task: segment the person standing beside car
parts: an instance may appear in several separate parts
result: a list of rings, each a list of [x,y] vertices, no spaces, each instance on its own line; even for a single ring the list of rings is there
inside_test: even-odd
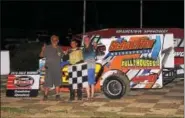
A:
[[[59,94],[61,82],[61,75],[62,77],[61,69],[60,65],[62,57],[64,56],[64,52],[63,52],[61,47],[58,45],[59,41],[59,37],[55,35],[52,35],[50,39],[51,43],[51,45],[44,45],[42,48],[40,55],[40,57],[44,57],[46,58],[46,62],[44,68],[46,71],[44,86],[44,95],[43,100],[47,100],[48,98],[49,87],[50,88],[54,87],[53,86],[53,85],[55,86],[56,96],[56,100],[60,100],[60,96]]]
[[[71,50],[68,52],[69,56],[69,62],[71,65],[75,65],[79,63],[83,62],[83,56],[82,51],[78,46],[78,44],[76,40],[72,40],[70,44],[71,46]],[[75,100],[75,91],[72,87],[71,85],[69,89],[70,89],[70,97],[69,101]],[[78,100],[82,100],[82,88],[81,87],[77,89],[77,94]]]
[[[89,86],[86,88],[87,94],[87,100],[95,98],[94,97],[94,92],[95,76],[95,63],[96,65],[95,59],[96,55],[95,50],[96,44],[92,45],[91,42],[91,41],[89,37],[85,37],[84,40],[84,47],[83,51],[84,61],[87,62],[88,74],[88,82]]]

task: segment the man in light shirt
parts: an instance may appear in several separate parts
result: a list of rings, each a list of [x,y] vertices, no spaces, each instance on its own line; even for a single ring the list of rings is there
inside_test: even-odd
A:
[[[70,45],[71,45],[72,48],[69,53],[69,60],[70,64],[75,64],[81,62],[79,61],[83,61],[83,59],[82,50],[76,46],[78,45],[76,41],[77,40],[72,40]]]
[[[69,52],[69,63],[72,65],[79,64],[77,63],[83,62],[83,57],[82,50],[79,48],[78,47],[77,41],[76,40],[72,40],[70,46],[71,44],[71,48],[72,48]],[[70,87],[70,100],[69,98],[70,101],[75,100],[75,90],[72,89],[72,87]],[[82,100],[82,88],[78,88],[77,90],[77,94],[78,100]]]

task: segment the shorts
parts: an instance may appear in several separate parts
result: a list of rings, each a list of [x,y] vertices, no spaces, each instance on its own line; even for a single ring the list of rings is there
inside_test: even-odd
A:
[[[60,86],[62,81],[61,80],[61,74],[59,73],[54,73],[46,71],[45,79],[44,86],[45,87],[52,88],[53,86],[58,87]]]
[[[94,68],[90,68],[89,70],[88,68],[88,81],[89,85],[94,85],[95,83],[95,69]]]

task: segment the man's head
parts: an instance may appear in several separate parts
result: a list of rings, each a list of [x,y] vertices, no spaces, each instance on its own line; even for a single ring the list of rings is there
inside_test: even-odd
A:
[[[90,44],[90,38],[89,37],[85,37],[84,39],[84,43],[86,46]]]
[[[70,44],[72,48],[77,48],[78,44],[76,40],[72,40]]]
[[[57,46],[59,42],[59,37],[55,35],[52,35],[50,41],[51,39],[51,44],[55,46]]]

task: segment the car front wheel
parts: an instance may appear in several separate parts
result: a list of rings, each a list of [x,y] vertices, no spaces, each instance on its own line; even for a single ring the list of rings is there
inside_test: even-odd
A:
[[[129,90],[130,92],[130,87],[128,78],[125,75],[121,74],[113,74],[115,75],[110,75],[110,76],[106,78],[102,87],[103,92],[105,96],[111,99],[119,99],[125,95],[128,94]]]

